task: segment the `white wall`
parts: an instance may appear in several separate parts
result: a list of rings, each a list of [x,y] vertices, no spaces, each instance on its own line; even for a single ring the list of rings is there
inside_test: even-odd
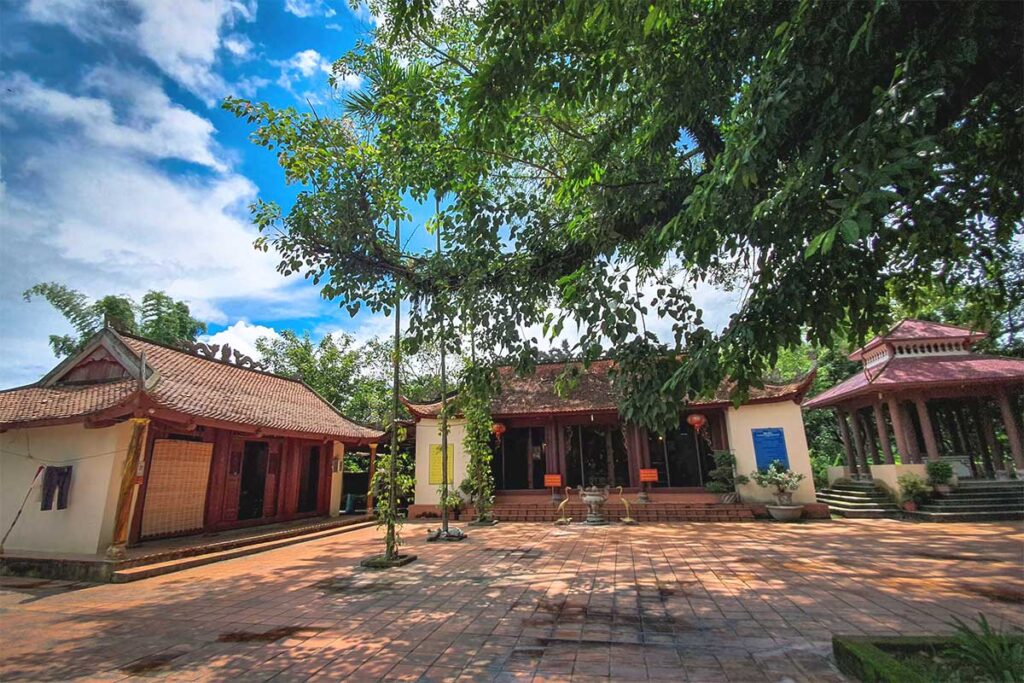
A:
[[[757,469],[753,443],[752,428],[782,428],[791,470],[806,476],[793,496],[794,503],[812,503],[816,501],[812,474],[801,409],[797,404],[790,401],[774,403],[744,405],[737,408],[730,408],[727,413],[727,427],[729,444],[735,455],[737,463],[737,472],[748,476]],[[738,488],[744,502],[757,502],[770,503],[775,502],[772,492],[751,482]]]
[[[439,420],[425,417],[416,424],[415,476],[416,483],[414,504],[419,505],[437,505],[440,501],[438,484],[429,484],[429,456],[431,444],[441,444],[441,433]],[[455,490],[467,476],[468,462],[463,444],[465,433],[465,419],[449,419],[448,445],[454,449],[454,477],[450,485]]]
[[[69,554],[92,554],[105,552],[112,539],[121,472],[132,430],[130,421],[106,429],[86,429],[80,424],[13,430],[0,434],[0,537],[9,529],[39,465],[73,465],[67,509],[56,510],[56,496],[51,510],[41,511],[42,475],[38,478],[21,515],[4,547],[5,551],[42,551]]]

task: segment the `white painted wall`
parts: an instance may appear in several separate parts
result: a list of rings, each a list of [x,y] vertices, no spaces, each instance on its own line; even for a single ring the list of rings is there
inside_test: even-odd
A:
[[[816,499],[811,467],[804,428],[802,411],[798,405],[790,401],[774,403],[744,405],[737,408],[730,408],[727,413],[727,427],[729,444],[736,457],[738,473],[748,475],[757,469],[751,429],[762,428],[782,428],[791,469],[806,476],[793,496],[794,503],[814,503]],[[738,488],[744,502],[775,503],[772,492],[751,482]]]
[[[87,554],[104,553],[112,540],[121,473],[132,431],[131,422],[125,422],[108,428],[88,430],[79,424],[13,430],[0,434],[0,537],[9,529],[39,465],[73,465],[72,478],[67,509],[57,511],[55,499],[52,510],[41,511],[42,474],[35,483],[21,516],[4,546],[5,551],[40,551],[67,554]]]
[[[415,475],[415,493],[414,504],[419,505],[436,505],[440,503],[439,485],[429,483],[429,456],[431,444],[441,444],[441,433],[439,420],[425,417],[416,424]],[[453,489],[458,487],[467,475],[468,461],[463,443],[466,431],[466,424],[464,419],[451,419],[447,422],[449,427],[448,444],[454,449],[454,479],[450,484]]]

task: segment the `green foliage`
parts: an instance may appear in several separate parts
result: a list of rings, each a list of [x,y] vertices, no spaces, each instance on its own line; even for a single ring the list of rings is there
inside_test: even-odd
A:
[[[367,86],[346,99],[347,117],[335,119],[230,98],[225,107],[254,126],[253,140],[276,154],[287,180],[302,187],[289,210],[261,201],[252,208],[262,248],[277,247],[283,273],[301,273],[351,309],[391,310],[396,283],[413,303],[408,336],[411,349],[429,340],[444,315],[455,309],[482,349],[527,366],[537,358],[537,340],[521,332],[535,324],[554,337],[570,323],[580,326],[575,353],[586,363],[605,353],[622,354],[623,415],[658,431],[672,402],[712,390],[728,375],[740,394],[776,365],[778,348],[832,345],[838,335],[855,343],[891,320],[890,292],[957,283],[964,268],[991,275],[1012,302],[1020,271],[997,271],[1022,222],[1024,58],[1024,16],[1020,2],[795,2],[651,3],[602,0],[460,2],[380,0],[381,21],[374,36],[338,61],[332,78],[358,74]],[[449,241],[445,256],[403,253],[391,240],[388,225],[407,216],[401,198],[425,199],[443,194],[446,206],[433,220]],[[706,283],[746,293],[741,308],[722,332],[710,331],[692,293]],[[672,337],[661,344],[644,323],[658,317]]]
[[[458,406],[466,421],[466,425],[463,446],[469,458],[467,482],[463,481],[462,488],[469,488],[476,511],[478,521],[490,521],[494,498],[494,484],[492,471],[491,430],[492,422],[490,406],[496,387],[494,372],[484,366],[467,363],[463,372],[462,389],[458,397]]]
[[[194,342],[198,335],[206,332],[206,324],[191,317],[188,305],[159,291],[151,290],[144,295],[140,306],[127,296],[108,295],[91,302],[86,295],[79,291],[55,282],[35,284],[22,294],[26,302],[37,296],[44,299],[60,312],[75,330],[76,335],[50,335],[50,346],[57,357],[66,357],[78,352],[91,337],[106,326],[123,333],[142,336],[157,342],[172,345],[185,341]]]
[[[953,474],[953,469],[950,463],[940,460],[936,461],[929,461],[926,465],[926,470],[928,478],[928,482],[933,485],[943,485],[947,484],[951,481]]]
[[[313,342],[308,332],[300,335],[290,330],[283,330],[278,338],[263,337],[257,340],[256,347],[270,371],[302,380],[348,417],[360,423],[381,426],[388,425],[392,408],[391,383],[393,341],[377,336],[358,346],[349,334],[339,333],[324,336],[319,342]],[[402,394],[412,401],[433,401],[439,396],[439,380],[436,370],[436,347],[424,345],[416,354],[402,353],[401,376]],[[409,417],[402,406],[402,417]]]
[[[735,471],[736,459],[732,452],[727,450],[714,452],[714,459],[717,466],[708,473],[709,480],[705,488],[710,492],[722,494],[732,493],[736,491],[736,487],[748,483],[750,479],[745,475],[737,475]]]
[[[931,495],[931,488],[925,480],[919,476],[911,472],[907,472],[898,476],[897,480],[900,490],[901,502],[912,501],[919,504],[926,503]]]
[[[950,624],[956,627],[955,646],[950,653],[954,660],[965,666],[973,667],[983,675],[986,680],[1005,683],[1018,683],[1024,680],[1024,641],[1019,630],[1012,635],[1001,632],[991,627],[987,618],[980,613],[975,623],[977,630],[955,617]]]
[[[207,324],[191,316],[189,307],[185,302],[175,300],[163,292],[151,290],[143,296],[141,304],[141,313],[138,329],[140,335],[157,342],[169,345],[175,345],[182,341],[194,341],[199,335],[207,332]]]

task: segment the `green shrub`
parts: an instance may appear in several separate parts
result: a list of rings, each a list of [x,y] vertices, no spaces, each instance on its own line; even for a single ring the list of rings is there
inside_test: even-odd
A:
[[[911,472],[907,472],[898,476],[897,481],[900,488],[901,502],[912,501],[921,504],[927,501],[931,490],[927,482],[920,476]]]
[[[1024,681],[1024,643],[1019,634],[1013,635],[1003,633],[991,627],[984,615],[980,614],[976,622],[977,631],[955,617],[951,623],[956,628],[955,645],[949,652],[950,657],[965,667],[972,667],[984,674],[986,680],[1009,683],[1016,683]]]
[[[780,461],[774,461],[764,470],[756,471],[751,474],[751,479],[761,487],[773,489],[779,503],[785,505],[791,497],[792,492],[798,489],[801,481],[806,478],[804,474],[796,473],[789,469]]]
[[[931,461],[927,463],[926,468],[929,483],[934,486],[947,484],[951,481],[953,474],[952,466],[947,462],[939,460],[940,461]]]
[[[729,450],[721,450],[714,453],[716,467],[708,473],[709,481],[704,488],[713,493],[726,494],[735,492],[737,486],[749,483],[749,478],[744,475],[736,475],[735,470],[735,456]]]

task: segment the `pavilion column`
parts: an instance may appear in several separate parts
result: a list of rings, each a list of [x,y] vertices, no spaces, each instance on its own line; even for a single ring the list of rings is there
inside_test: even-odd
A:
[[[970,420],[973,424],[974,428],[974,435],[977,441],[980,453],[982,458],[984,470],[988,478],[994,477],[996,468],[992,456],[990,445],[986,438],[984,433],[982,413],[979,399],[974,399],[970,404]]]
[[[885,464],[893,464],[894,462],[886,421],[882,405],[880,401],[876,401],[873,405],[876,429]]]
[[[374,477],[376,469],[376,455],[378,444],[372,442],[369,446],[370,453],[369,462],[368,489],[367,493],[366,510],[368,515],[373,516],[374,512]]]
[[[860,422],[864,431],[864,437],[871,455],[871,464],[881,464],[878,447],[871,430],[870,418],[861,413],[860,416]]]
[[[149,418],[132,418],[132,432],[122,469],[117,506],[115,510],[115,524],[111,543],[106,552],[106,556],[111,559],[120,559],[125,557],[134,498],[137,493],[140,476],[139,470],[147,440],[148,427],[150,423]]]
[[[901,405],[898,399],[890,397],[887,401],[897,448],[901,460],[901,464],[907,464],[913,462],[913,457],[910,450],[907,436],[905,416]]]
[[[917,395],[914,400],[924,439],[927,456],[930,461],[936,461],[940,459],[939,449],[937,444],[933,425],[926,401],[923,397]]]
[[[860,421],[857,411],[851,411],[850,415],[851,429],[853,435],[855,454],[861,474],[866,477],[869,476],[870,471],[868,466],[863,435],[861,428]]]
[[[918,464],[922,463],[922,459],[920,449],[917,433],[913,420],[909,412],[910,408],[906,406],[904,415],[907,419],[905,420],[906,436],[908,447],[912,462]]]
[[[1011,453],[1017,470],[1024,470],[1024,445],[1018,420],[1013,410],[1008,393],[1005,389],[1000,389],[997,394],[997,398],[1004,425],[1005,432],[1008,437]]]
[[[1007,463],[1003,457],[1002,446],[996,437],[993,422],[979,398],[978,405],[981,415],[979,422],[987,447],[991,454],[994,470],[1008,471]]]
[[[859,468],[851,446],[851,437],[845,415],[843,409],[836,407],[836,415],[841,439],[843,446],[846,459],[847,465],[850,470],[851,477],[856,478]]]

